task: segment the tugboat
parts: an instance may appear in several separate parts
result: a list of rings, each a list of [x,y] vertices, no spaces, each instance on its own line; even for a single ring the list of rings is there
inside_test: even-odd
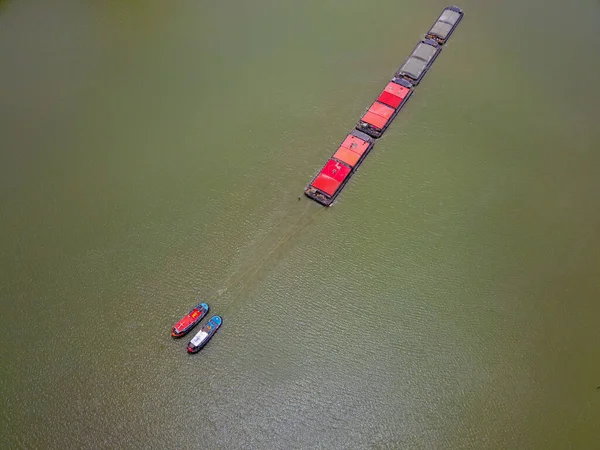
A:
[[[208,312],[209,308],[208,304],[204,303],[200,303],[189,312],[189,313],[173,326],[171,333],[172,336],[176,338],[184,336],[186,334],[196,325],[203,319]]]
[[[208,342],[221,325],[222,323],[222,318],[217,315],[211,318],[191,340],[188,344],[187,351],[192,354],[196,353],[202,349]]]

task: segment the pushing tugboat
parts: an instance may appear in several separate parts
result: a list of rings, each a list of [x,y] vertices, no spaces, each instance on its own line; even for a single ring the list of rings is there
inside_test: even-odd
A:
[[[188,344],[187,351],[192,354],[196,353],[202,349],[208,342],[216,332],[222,323],[222,317],[216,315],[211,318],[191,340]]]
[[[189,332],[196,325],[203,319],[208,312],[209,308],[208,304],[204,303],[200,303],[195,307],[184,317],[180,321],[176,323],[172,329],[171,334],[173,337],[178,338],[183,336]]]

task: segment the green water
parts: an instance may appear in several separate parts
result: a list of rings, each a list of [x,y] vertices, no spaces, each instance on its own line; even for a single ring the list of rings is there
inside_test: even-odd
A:
[[[421,85],[331,208],[325,209],[301,195],[305,187],[446,4],[440,1],[198,1],[4,0],[0,4],[0,448],[103,448],[594,449],[600,446],[600,299],[600,86],[600,2],[588,0],[568,4],[556,1],[464,1],[465,18]],[[186,340],[171,340],[169,327],[201,299],[225,319],[222,329],[199,355],[186,355]]]

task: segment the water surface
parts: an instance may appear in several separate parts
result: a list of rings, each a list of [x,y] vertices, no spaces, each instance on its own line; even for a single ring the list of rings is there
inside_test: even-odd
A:
[[[599,285],[600,275],[600,131],[598,127],[600,51],[600,3],[586,0],[567,6],[557,1],[464,2],[466,17],[412,98],[333,206],[327,210],[299,195],[440,12],[444,2],[335,1],[124,2],[5,0],[0,6],[1,107],[0,184],[0,297],[1,301],[0,440],[1,448],[557,448],[594,448],[600,440]],[[200,355],[185,355],[186,340],[171,340],[169,327],[201,299],[224,318],[223,328]]]

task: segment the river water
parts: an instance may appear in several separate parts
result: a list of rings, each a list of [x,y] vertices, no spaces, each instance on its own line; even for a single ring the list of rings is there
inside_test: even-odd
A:
[[[0,337],[0,448],[106,448],[591,449],[600,446],[600,207],[600,85],[600,2],[584,0],[569,4],[555,0],[464,1],[465,18],[410,101],[330,209],[304,198],[302,191],[445,6],[442,1],[332,0],[179,1],[5,0],[0,3]],[[186,355],[186,340],[172,340],[169,327],[200,300],[224,319],[223,327],[200,355]]]

